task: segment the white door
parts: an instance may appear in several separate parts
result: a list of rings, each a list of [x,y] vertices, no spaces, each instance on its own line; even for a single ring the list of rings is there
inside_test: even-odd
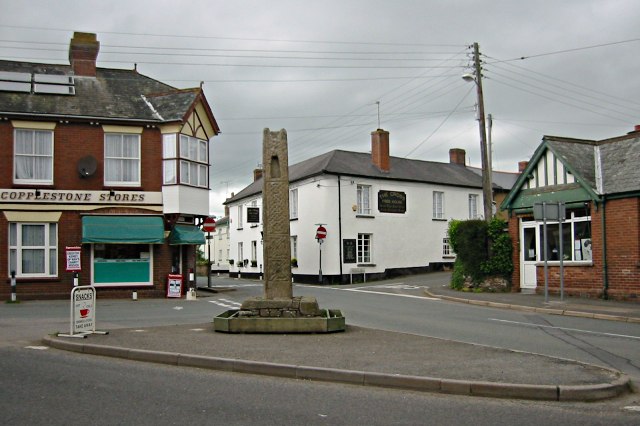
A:
[[[520,285],[521,291],[528,292],[535,291],[536,285],[536,264],[538,261],[538,237],[537,233],[538,228],[536,222],[521,222],[520,231],[520,240],[521,244],[520,251]]]

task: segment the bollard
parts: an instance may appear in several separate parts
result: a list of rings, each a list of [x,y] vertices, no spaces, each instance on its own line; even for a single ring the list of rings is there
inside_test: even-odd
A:
[[[17,301],[16,292],[16,273],[15,271],[11,271],[11,302],[14,303]]]
[[[79,274],[78,272],[74,272],[73,275],[73,286],[76,287],[79,285]]]

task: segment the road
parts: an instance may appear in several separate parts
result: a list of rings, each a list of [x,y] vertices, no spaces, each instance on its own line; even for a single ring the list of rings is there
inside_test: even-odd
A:
[[[68,353],[40,347],[40,338],[47,333],[68,330],[69,303],[65,301],[39,301],[0,306],[0,407],[5,424],[122,424],[255,424],[461,424],[639,424],[640,418],[640,399],[637,395],[591,404],[553,403],[472,398],[310,382],[164,366]],[[342,309],[349,324],[564,357],[617,368],[636,375],[640,354],[640,331],[636,325],[605,321],[535,314],[457,304],[424,297],[424,287],[441,285],[446,275],[428,274],[381,282],[344,286],[294,286],[294,295],[315,295],[323,308]],[[97,321],[99,329],[132,328],[176,324],[202,323],[262,291],[260,282],[215,278],[213,285],[234,286],[234,291],[210,294],[193,301],[168,299],[146,300],[97,300]]]

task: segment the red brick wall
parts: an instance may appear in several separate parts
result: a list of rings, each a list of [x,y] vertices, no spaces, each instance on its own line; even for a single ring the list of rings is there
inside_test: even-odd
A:
[[[54,133],[54,185],[42,187],[60,190],[89,190],[98,191],[118,188],[105,187],[103,182],[104,170],[104,133],[101,126],[87,123],[57,123]],[[54,298],[68,298],[73,285],[73,274],[65,272],[64,257],[64,247],[81,245],[81,223],[80,214],[87,211],[71,211],[43,205],[42,210],[64,211],[59,221],[58,238],[58,277],[50,279],[23,279],[17,281],[17,294],[19,300]],[[141,187],[133,188],[128,187],[121,190],[162,191],[162,138],[159,130],[154,128],[145,128],[141,137]],[[153,287],[111,288],[98,288],[98,297],[131,297],[131,292],[136,289],[139,297],[162,297],[166,292],[166,280],[171,268],[171,248],[167,245],[154,245]],[[0,120],[0,188],[19,188],[22,186],[13,184],[13,128],[10,121]],[[4,215],[0,213],[0,300],[9,298],[11,290],[8,267],[8,224]],[[85,178],[80,177],[77,168],[78,160],[90,154],[96,158],[98,164],[96,172],[92,176]],[[90,284],[90,245],[82,245],[82,272],[80,276],[80,284]],[[90,213],[117,214],[135,213],[140,214],[158,214],[156,212],[139,208],[106,208],[92,211]],[[26,188],[36,188],[33,184]]]
[[[615,299],[640,301],[640,198],[635,198],[606,201],[605,208],[607,251],[608,298]],[[592,264],[588,266],[564,264],[564,291],[567,296],[602,297],[604,290],[603,252],[602,207],[591,208],[592,248]],[[513,217],[509,222],[509,232],[514,242],[514,272],[512,276],[514,291],[519,290],[520,277],[518,217]],[[550,294],[560,294],[560,269],[556,262],[548,266],[548,284]],[[544,266],[537,266],[537,292],[544,292]]]

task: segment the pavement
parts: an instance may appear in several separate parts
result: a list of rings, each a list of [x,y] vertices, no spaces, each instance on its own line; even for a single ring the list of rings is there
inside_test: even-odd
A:
[[[365,386],[373,386],[461,395],[556,401],[591,401],[612,398],[633,390],[630,378],[616,371],[570,360],[421,336],[350,326],[347,319],[347,331],[325,334],[230,334],[215,332],[211,323],[112,330],[106,335],[91,334],[83,338],[44,336],[44,343],[55,348],[89,354],[231,372],[257,374],[296,379],[325,381]],[[444,286],[427,290],[428,295],[456,302],[561,315],[571,315],[598,319],[640,323],[640,303],[566,298],[561,304],[556,296],[545,302],[544,296],[515,293],[488,293],[458,292]]]

